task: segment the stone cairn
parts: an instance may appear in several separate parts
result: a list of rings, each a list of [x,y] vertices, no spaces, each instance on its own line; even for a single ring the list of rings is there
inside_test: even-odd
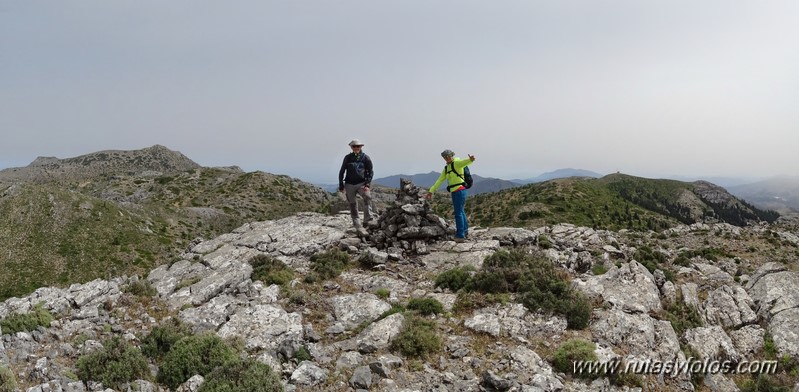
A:
[[[425,197],[427,190],[420,188],[407,179],[400,179],[400,188],[397,192],[395,202],[379,215],[376,228],[371,228],[370,241],[376,248],[393,252],[399,250],[403,253],[420,254],[427,253],[427,244],[445,239],[450,234],[455,232],[454,226],[432,212],[429,204]]]

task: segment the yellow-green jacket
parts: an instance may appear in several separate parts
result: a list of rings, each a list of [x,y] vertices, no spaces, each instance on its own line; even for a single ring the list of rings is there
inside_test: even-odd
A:
[[[459,188],[458,185],[465,185],[463,178],[463,168],[474,162],[470,159],[465,159],[453,158],[455,172],[451,170],[453,166],[452,164],[447,164],[439,177],[429,190],[430,193],[434,193],[446,178],[448,184],[447,190],[451,192]]]

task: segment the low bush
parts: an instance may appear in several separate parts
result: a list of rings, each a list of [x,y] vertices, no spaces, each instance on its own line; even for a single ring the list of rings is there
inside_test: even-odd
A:
[[[153,328],[153,330],[146,336],[142,340],[140,347],[145,356],[155,359],[159,359],[166,355],[180,339],[193,335],[190,327],[184,324],[178,318],[171,318],[160,325]]]
[[[238,359],[226,363],[213,371],[208,375],[197,392],[278,392],[284,390],[280,379],[269,366],[256,360],[251,359],[243,360]]]
[[[211,373],[216,367],[221,366],[237,358],[237,353],[216,334],[193,335],[179,340],[165,356],[158,373],[158,381],[174,390],[196,373],[204,377]]]
[[[549,238],[549,237],[543,235],[539,235],[537,238],[537,242],[539,247],[543,249],[549,249],[554,247],[554,245],[550,239]]]
[[[375,291],[375,295],[382,299],[386,299],[390,297],[390,290],[386,288],[380,288],[376,290]]]
[[[578,361],[597,361],[597,357],[595,353],[596,345],[591,342],[579,339],[570,339],[561,345],[554,354],[552,363],[554,368],[559,371],[564,373],[573,374],[578,377],[585,378],[594,378],[598,376],[597,374],[591,374],[586,372],[582,373],[574,374],[574,363]]]
[[[444,272],[438,275],[435,280],[435,286],[451,290],[452,292],[456,292],[467,286],[471,278],[473,268],[463,267],[459,267]]]
[[[394,314],[398,313],[402,313],[406,311],[406,309],[403,305],[399,304],[392,304],[390,309],[384,312],[377,320],[381,320]]]
[[[290,282],[294,277],[294,273],[292,269],[287,266],[280,260],[266,255],[257,255],[250,259],[249,262],[253,268],[251,279],[254,281],[259,280],[268,285],[275,284],[280,285],[284,285]]]
[[[42,304],[37,304],[27,313],[19,313],[11,314],[0,322],[0,328],[3,334],[14,334],[18,332],[29,332],[35,330],[40,326],[49,327],[54,318],[53,316],[48,310],[44,309]]]
[[[565,272],[558,271],[550,261],[539,255],[530,255],[518,250],[509,251],[499,251],[486,258],[481,269],[471,280],[467,289],[488,293],[516,293],[524,306],[533,311],[554,312],[562,315],[567,319],[568,327],[572,329],[581,329],[587,326],[590,318],[591,306],[587,298],[572,287]]]
[[[407,305],[407,309],[416,311],[423,315],[438,314],[443,313],[444,309],[442,304],[437,300],[433,298],[412,298]]]
[[[507,293],[491,294],[493,293],[486,294],[479,292],[469,292],[464,290],[459,292],[457,295],[455,303],[453,306],[453,312],[457,314],[464,314],[480,308],[491,306],[495,304],[501,304],[503,305],[511,302],[511,294]]]
[[[300,363],[304,361],[309,361],[313,358],[312,357],[309,351],[306,346],[302,345],[304,346],[300,346],[294,355],[294,358]]]
[[[744,380],[740,386],[740,392],[792,392],[793,383],[789,380],[783,380],[781,377],[767,374],[754,374],[751,379]]]
[[[306,277],[306,281],[314,282],[327,279],[332,279],[340,275],[348,266],[350,261],[350,257],[347,253],[337,249],[331,249],[331,250],[313,255],[310,257],[311,265],[311,273]]]
[[[401,333],[391,342],[391,350],[399,352],[406,357],[415,358],[426,358],[432,354],[439,351],[442,346],[442,339],[437,335],[435,323],[416,316],[411,316],[405,319]]]
[[[696,308],[687,304],[683,301],[681,296],[678,296],[676,303],[668,303],[660,313],[660,318],[667,320],[671,323],[673,328],[678,336],[682,336],[686,330],[703,326],[703,321],[701,316]]]
[[[135,281],[131,283],[125,288],[125,292],[133,295],[139,297],[152,297],[158,294],[157,290],[155,289],[149,281],[140,279]]]
[[[633,259],[642,264],[652,273],[657,269],[667,269],[661,265],[663,265],[668,261],[668,257],[663,253],[659,251],[651,249],[648,245],[643,245],[637,249],[633,257]]]
[[[17,389],[17,385],[15,377],[12,371],[0,364],[0,392],[15,392]]]
[[[139,379],[147,379],[149,375],[149,369],[147,360],[140,350],[120,337],[116,337],[104,342],[102,349],[80,357],[77,362],[78,378],[84,382],[93,381],[101,382],[106,387],[120,389],[122,385]]]
[[[596,264],[591,267],[592,274],[597,276],[605,274],[608,270],[608,268],[603,264]]]
[[[764,335],[763,353],[766,359],[770,360],[774,360],[777,358],[778,352],[776,345],[773,340],[773,336],[769,333],[767,331]]]

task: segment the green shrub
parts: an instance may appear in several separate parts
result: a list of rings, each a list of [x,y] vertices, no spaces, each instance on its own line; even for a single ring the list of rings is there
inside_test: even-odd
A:
[[[381,320],[392,315],[398,313],[402,313],[406,311],[405,307],[400,304],[392,304],[391,308],[383,313],[377,320]]]
[[[176,318],[171,318],[161,325],[154,327],[150,333],[142,339],[140,348],[145,356],[155,359],[159,359],[166,355],[177,342],[183,338],[193,335],[191,329]]]
[[[411,316],[405,320],[402,331],[391,343],[391,350],[398,351],[404,356],[414,358],[426,358],[433,353],[438,352],[442,346],[442,339],[437,335],[435,323],[421,318],[417,316]]]
[[[15,392],[17,389],[17,385],[15,377],[12,371],[0,364],[0,392]]]
[[[479,292],[471,292],[463,290],[463,291],[458,292],[455,303],[453,306],[453,312],[457,314],[464,314],[477,309],[497,304],[501,304],[503,305],[511,302],[511,295],[508,293],[500,293],[496,294],[490,293],[486,294]]]
[[[158,381],[174,390],[180,385],[196,374],[206,376],[217,367],[237,358],[237,353],[216,334],[195,335],[183,338],[176,343],[164,358],[158,374]]]
[[[444,311],[443,305],[437,300],[433,298],[413,298],[408,302],[407,309],[416,311],[423,315],[438,314],[443,313]]]
[[[592,308],[589,300],[580,292],[572,289],[571,296],[570,294],[571,300],[565,301],[559,301],[555,310],[556,311],[564,315],[567,321],[567,327],[574,329],[582,329],[588,326],[592,312]]]
[[[253,359],[242,360],[238,359],[233,361],[228,362],[211,372],[198,390],[198,392],[278,392],[284,390],[280,379],[272,370],[269,366]]]
[[[549,237],[543,235],[539,235],[537,238],[538,246],[543,249],[549,249],[553,247],[554,247],[554,245],[549,238]]]
[[[34,307],[29,313],[19,313],[11,314],[0,322],[0,328],[3,334],[14,334],[18,332],[27,332],[35,330],[40,326],[49,327],[53,320],[53,316],[48,310],[44,309],[41,303],[34,306]]]
[[[550,261],[540,256],[529,255],[516,249],[511,251],[499,251],[486,258],[481,269],[472,279],[468,289],[487,293],[499,293],[512,292],[517,294],[523,304],[532,311],[538,310],[557,313],[566,317],[570,329],[581,329],[587,327],[591,312],[590,302],[579,291],[575,290],[567,280],[568,276],[565,272],[558,271]]]
[[[592,266],[591,270],[593,275],[601,275],[605,274],[608,270],[608,268],[603,264],[596,264]]]
[[[380,288],[375,291],[375,295],[379,297],[380,298],[385,299],[389,298],[390,294],[390,290],[389,290],[386,288]]]
[[[152,297],[158,294],[157,290],[155,289],[149,281],[140,279],[133,282],[126,287],[125,292],[126,292],[138,297]]]
[[[689,264],[690,259],[698,256],[710,261],[718,261],[719,257],[731,258],[735,256],[723,249],[711,247],[707,247],[697,250],[687,250],[680,253],[675,261],[675,264],[686,266]]]
[[[778,351],[776,346],[770,333],[766,332],[764,335],[764,339],[763,352],[766,359],[771,360],[775,360],[777,357]]]
[[[287,266],[280,260],[266,255],[256,255],[248,261],[254,267],[250,278],[254,281],[259,280],[268,285],[275,284],[280,285],[284,285],[290,282],[294,277],[294,273],[292,269]]]
[[[703,321],[701,316],[696,308],[685,304],[680,295],[675,303],[668,303],[661,312],[661,318],[670,321],[671,324],[678,336],[682,336],[686,330],[703,326]]]
[[[76,365],[79,379],[85,382],[92,381],[99,381],[106,387],[120,389],[122,385],[139,379],[147,379],[149,375],[148,362],[140,350],[118,336],[104,342],[103,348],[95,352],[80,357]]]
[[[666,269],[660,266],[668,261],[668,259],[666,255],[659,251],[653,250],[648,245],[643,245],[637,249],[633,257],[633,259],[642,264],[652,273],[657,269]]]
[[[471,278],[471,273],[474,268],[466,267],[459,267],[444,272],[438,275],[435,280],[435,286],[438,287],[448,289],[455,292],[467,286]]]
[[[315,281],[335,278],[341,274],[348,266],[350,259],[349,255],[347,253],[337,249],[331,249],[331,250],[313,255],[310,259],[311,263],[311,279]]]
[[[306,346],[302,346],[301,345],[295,354],[294,357],[298,362],[306,361],[311,361],[312,357],[309,351]]]
[[[562,373],[574,374],[574,364],[577,361],[598,361],[595,352],[596,347],[594,343],[579,339],[570,339],[560,346],[555,352],[552,363],[554,368]],[[589,378],[595,378],[598,375],[587,373],[580,373],[574,375],[578,377]]]
[[[754,374],[752,379],[745,380],[740,386],[740,392],[791,392],[792,384],[789,380],[782,380],[778,377],[765,374]]]

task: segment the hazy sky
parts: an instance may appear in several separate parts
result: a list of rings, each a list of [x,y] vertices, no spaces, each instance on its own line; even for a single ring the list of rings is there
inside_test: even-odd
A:
[[[218,1],[0,0],[0,168],[26,165],[40,155],[65,158],[105,149],[137,149],[160,143],[206,166],[237,165],[248,171],[259,170],[333,184],[350,138],[360,138],[374,161],[377,177],[441,170],[440,151],[448,147],[464,158],[468,152],[478,157],[472,171],[485,177],[524,178],[566,167],[649,176],[767,176],[799,173],[799,1],[669,0],[438,1],[434,0],[296,0]]]

